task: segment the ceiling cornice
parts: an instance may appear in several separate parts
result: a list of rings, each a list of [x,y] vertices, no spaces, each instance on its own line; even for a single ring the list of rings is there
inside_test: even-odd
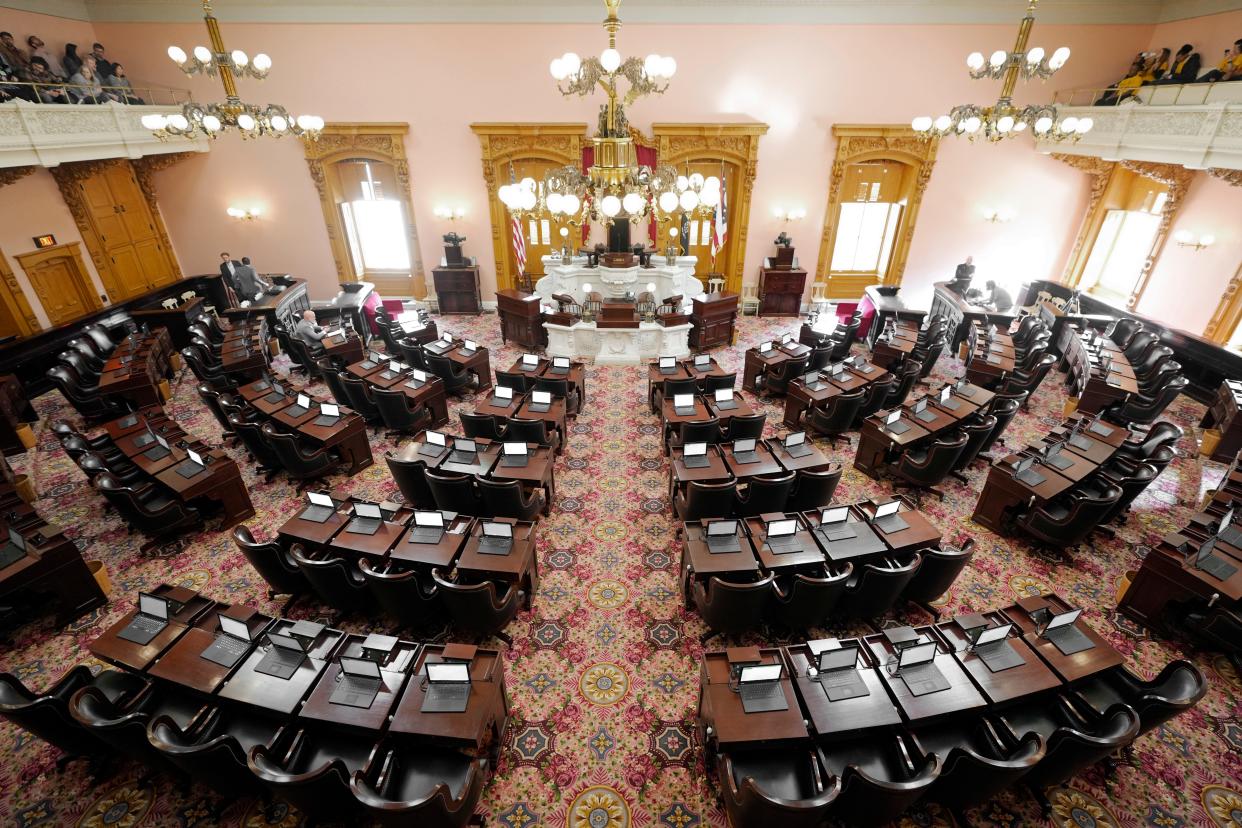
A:
[[[1159,22],[1169,22],[1227,12],[1242,10],[1242,0],[1164,0]]]
[[[90,16],[86,0],[5,0],[0,5],[0,9],[7,8],[82,21],[90,21]]]

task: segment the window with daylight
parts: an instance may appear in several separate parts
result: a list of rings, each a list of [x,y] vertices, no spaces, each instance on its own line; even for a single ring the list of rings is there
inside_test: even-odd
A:
[[[1133,291],[1140,277],[1157,235],[1161,219],[1160,214],[1139,210],[1109,210],[1106,214],[1083,272],[1082,283],[1089,292],[1102,298],[1124,303]]]
[[[359,276],[374,272],[409,273],[410,256],[403,202],[391,196],[397,191],[395,173],[391,165],[364,159],[342,161],[335,166],[346,199],[340,205],[347,243],[355,271]]]
[[[836,236],[830,269],[834,273],[871,274],[880,279],[887,270],[902,209],[902,204],[869,201],[844,203],[840,205]]]

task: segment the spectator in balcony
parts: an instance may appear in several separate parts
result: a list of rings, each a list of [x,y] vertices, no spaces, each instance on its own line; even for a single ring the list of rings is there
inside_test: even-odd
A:
[[[47,65],[48,69],[57,76],[64,77],[63,70],[58,59],[55,56],[45,45],[43,41],[36,35],[30,35],[27,39],[27,44],[29,48],[29,56],[32,61],[37,57],[43,59]]]
[[[111,76],[114,64],[105,57],[105,47],[101,44],[97,42],[93,44],[92,53],[96,61],[95,71],[99,77],[104,78]]]
[[[118,63],[112,65],[113,69],[112,74],[108,77],[105,85],[109,87],[108,91],[117,96],[126,104],[143,104],[144,100],[133,93],[132,84],[128,78],[122,65]]]
[[[84,104],[94,103],[100,104],[119,99],[104,90],[100,81],[94,71],[94,60],[88,55],[79,69],[69,80],[70,85],[70,93],[75,103]]]
[[[82,58],[77,53],[77,49],[76,44],[68,43],[65,47],[65,53],[62,59],[62,76],[69,77],[77,73],[82,64]]]
[[[1149,67],[1149,71],[1144,73],[1143,85],[1154,83],[1158,79],[1168,73],[1171,63],[1171,50],[1168,48],[1163,48],[1153,64]]]
[[[1113,106],[1133,95],[1134,91],[1144,84],[1146,78],[1154,78],[1154,68],[1157,60],[1155,56],[1147,57],[1145,53],[1140,53],[1132,64],[1125,78],[1107,90],[1094,104],[1098,106]]]
[[[1208,72],[1199,78],[1199,82],[1214,82],[1221,81],[1242,80],[1242,40],[1237,40],[1233,47],[1225,52],[1225,56],[1215,69]]]
[[[26,70],[29,64],[29,58],[25,51],[20,48],[15,44],[12,33],[5,31],[0,31],[0,55],[12,70],[20,73]]]
[[[30,67],[26,74],[26,80],[39,86],[34,87],[34,93],[39,103],[56,103],[63,104],[72,102],[65,87],[54,85],[65,82],[63,78],[52,73],[47,62],[41,57],[33,57],[30,62]]]
[[[1156,80],[1156,84],[1182,84],[1195,82],[1201,65],[1201,58],[1191,44],[1185,44],[1178,51],[1167,73]]]
[[[0,103],[6,103],[18,98],[25,100],[31,100],[33,96],[31,88],[20,83],[21,77],[0,57]]]

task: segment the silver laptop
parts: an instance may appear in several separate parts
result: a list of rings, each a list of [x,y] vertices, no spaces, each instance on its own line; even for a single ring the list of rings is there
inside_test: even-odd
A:
[[[473,465],[478,462],[478,448],[476,443],[472,438],[458,437],[454,437],[453,448],[447,462],[464,465]]]
[[[533,390],[531,394],[530,400],[527,406],[527,410],[537,413],[545,413],[550,410],[552,403],[552,393],[544,390]]]
[[[1070,655],[1093,648],[1095,644],[1077,626],[1077,622],[1081,614],[1082,609],[1075,609],[1065,612],[1052,615],[1039,631],[1038,636],[1050,641],[1065,655]]]
[[[920,696],[949,689],[950,683],[933,663],[939,650],[935,641],[923,644],[916,644],[901,650],[898,659],[896,673],[903,681],[913,695]]]
[[[346,531],[351,533],[371,535],[375,534],[383,523],[383,514],[379,504],[358,502],[353,505],[352,511],[354,516],[346,527]]]
[[[780,664],[742,666],[739,676],[739,692],[745,713],[754,713],[788,710],[788,704],[781,682],[784,667]]]
[[[491,402],[493,406],[505,408],[511,405],[514,395],[514,389],[510,387],[501,385],[496,385],[493,390],[493,394]]]
[[[504,555],[509,553],[513,544],[513,523],[484,520],[481,524],[481,534],[477,550],[482,554]]]
[[[336,503],[328,494],[307,491],[306,496],[310,504],[299,516],[300,519],[321,523],[326,521],[336,512]]]
[[[822,509],[820,513],[820,524],[816,531],[828,542],[833,542],[857,538],[857,532],[849,522],[850,506],[830,506]]]
[[[309,412],[311,405],[311,401],[308,395],[299,393],[297,396],[294,404],[285,409],[285,413],[292,417],[300,417]]]
[[[908,523],[898,514],[901,504],[900,500],[895,500],[880,504],[876,507],[872,520],[874,526],[884,532],[889,534],[901,531],[908,528]]]
[[[312,423],[317,426],[328,427],[336,424],[340,417],[340,412],[339,408],[336,404],[326,403],[319,404],[320,413]]]
[[[823,689],[831,702],[869,695],[866,684],[857,670],[857,664],[859,649],[855,643],[834,648],[819,649],[816,653],[815,678]]]
[[[520,370],[525,371],[533,370],[538,367],[539,359],[536,355],[527,353],[522,355],[520,362]]]
[[[296,637],[279,633],[270,632],[266,634],[268,644],[267,652],[255,667],[255,671],[281,679],[289,679],[307,658],[303,643]]]
[[[1015,626],[1009,622],[998,626],[984,629],[975,638],[969,649],[978,655],[991,672],[998,672],[1025,664],[1025,659],[1006,640]]]
[[[748,464],[760,461],[756,450],[757,446],[757,441],[754,437],[735,440],[732,445],[733,454],[735,461],[741,464]]]
[[[414,513],[414,524],[407,534],[407,543],[434,544],[439,543],[445,532],[444,516],[441,512],[434,510],[419,510]]]
[[[426,690],[421,708],[422,712],[464,712],[467,708],[470,694],[471,682],[468,662],[427,662],[425,668]]]
[[[738,408],[738,404],[734,397],[734,390],[731,388],[722,388],[714,390],[714,401],[717,408],[721,410],[733,410]]]
[[[676,361],[675,357],[669,356],[660,356],[658,362],[659,373],[664,374],[671,374],[676,372]]]
[[[443,455],[447,449],[447,437],[442,433],[434,431],[426,431],[424,434],[424,442],[419,448],[418,452],[420,455],[437,458]]]
[[[338,683],[329,700],[333,704],[338,704],[366,709],[371,707],[382,685],[382,678],[378,664],[373,660],[357,658],[341,657],[338,662],[341,668],[337,678]]]
[[[567,375],[570,371],[571,364],[569,357],[554,357],[548,373],[560,375]]]
[[[410,378],[405,384],[406,387],[416,389],[422,387],[427,381],[427,373],[420,369],[411,369],[410,374]]]
[[[787,454],[795,458],[800,458],[812,454],[812,450],[806,441],[806,431],[798,431],[787,435],[783,440],[783,446]]]
[[[677,415],[684,416],[689,416],[695,413],[695,394],[675,394],[673,400],[674,411]]]

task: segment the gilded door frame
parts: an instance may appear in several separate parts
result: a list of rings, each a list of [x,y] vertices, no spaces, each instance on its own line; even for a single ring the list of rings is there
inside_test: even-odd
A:
[[[1203,331],[1203,335],[1217,344],[1227,345],[1238,325],[1242,323],[1242,266],[1239,267],[1223,292],[1213,315]],[[1211,168],[1206,173],[1220,179],[1233,186],[1242,186],[1242,170]]]
[[[103,305],[99,297],[95,294],[93,282],[83,259],[79,243],[74,241],[15,255],[34,291],[38,295],[34,280],[31,276],[31,270],[46,262],[58,260],[67,260],[76,273],[76,287],[80,297],[88,308],[88,314],[101,309]],[[43,297],[39,296],[40,302],[48,316],[52,327],[58,327],[75,321],[71,319],[57,321],[53,320]]]
[[[19,338],[24,338],[42,330],[37,318],[20,284],[17,280],[2,251],[0,251],[0,302],[4,303],[16,324]]]
[[[836,143],[816,269],[816,281],[828,282],[841,202],[841,186],[847,166],[874,161],[891,161],[911,168],[915,174],[913,189],[902,212],[900,232],[896,239],[882,284],[899,285],[903,278],[923,196],[934,167],[940,139],[923,137],[907,125],[833,124],[832,131]]]
[[[325,125],[317,141],[303,140],[304,151],[310,174],[318,193],[327,233],[339,281],[350,281],[353,269],[346,236],[337,207],[336,196],[325,170],[341,160],[364,158],[389,164],[394,168],[398,182],[399,195],[405,210],[407,239],[410,255],[410,293],[416,299],[426,298],[428,290],[416,225],[412,199],[409,168],[404,142],[410,124],[397,122],[332,122]],[[385,286],[377,282],[382,291]]]
[[[580,167],[588,126],[584,123],[544,123],[488,122],[470,124],[481,145],[483,174],[486,187],[491,227],[497,289],[515,288],[519,283],[518,274],[513,272],[508,250],[510,244],[509,217],[507,209],[498,196],[499,187],[509,182],[509,166],[525,160],[547,161],[562,166]]]

